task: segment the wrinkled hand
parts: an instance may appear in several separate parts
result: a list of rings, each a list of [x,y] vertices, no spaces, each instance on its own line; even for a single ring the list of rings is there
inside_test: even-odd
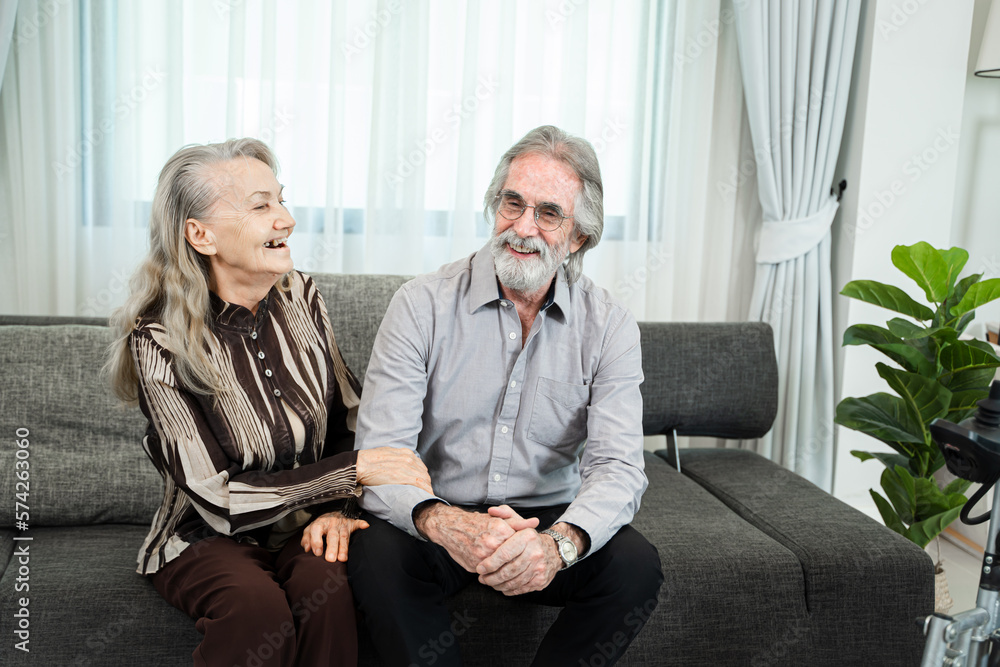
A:
[[[453,559],[469,572],[476,572],[479,564],[488,557],[518,531],[513,526],[530,526],[531,531],[538,523],[537,519],[523,519],[507,508],[512,516],[505,519],[495,515],[471,512],[440,503],[434,503],[421,509],[415,521],[416,528],[431,541],[445,548]]]
[[[306,553],[310,551],[318,557],[324,552],[324,539],[326,544],[325,559],[329,562],[339,561],[346,562],[348,558],[348,549],[350,534],[356,530],[369,528],[368,522],[360,519],[349,519],[339,512],[330,512],[315,518],[305,529],[300,543]]]
[[[359,484],[366,486],[373,486],[385,484],[403,484],[415,486],[429,493],[433,493],[430,477],[426,467],[414,451],[406,448],[379,447],[374,449],[358,450],[356,472]]]
[[[507,523],[515,532],[530,528],[536,528],[540,522],[537,518],[525,519],[519,515],[515,510],[507,505],[502,505],[488,508],[488,512],[489,516],[504,519]]]
[[[519,531],[509,538],[492,554],[479,563],[476,569],[480,582],[510,596],[545,589],[563,565],[553,538],[539,533],[531,527]]]

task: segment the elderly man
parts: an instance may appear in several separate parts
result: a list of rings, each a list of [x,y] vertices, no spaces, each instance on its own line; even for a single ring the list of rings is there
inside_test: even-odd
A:
[[[536,652],[536,665],[613,664],[636,636],[656,604],[662,577],[657,550],[629,525],[647,483],[643,470],[640,336],[634,317],[607,292],[581,274],[583,254],[599,242],[603,227],[603,191],[597,158],[590,143],[547,125],[531,131],[502,157],[485,198],[486,215],[495,223],[489,244],[473,255],[405,284],[393,298],[375,341],[360,406],[356,440],[360,449],[388,446],[414,449],[428,466],[436,496],[406,484],[366,487],[361,502],[371,526],[352,535],[349,564],[351,586],[386,665],[460,665],[457,645],[440,641],[454,621],[443,601],[473,581],[532,602],[564,607]]]

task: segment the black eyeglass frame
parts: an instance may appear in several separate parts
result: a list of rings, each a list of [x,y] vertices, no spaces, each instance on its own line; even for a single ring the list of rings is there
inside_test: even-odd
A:
[[[566,219],[572,219],[576,216],[568,216],[564,215],[561,207],[554,203],[546,202],[532,206],[525,203],[524,199],[519,193],[509,190],[504,190],[499,193],[494,198],[498,203],[496,207],[496,212],[505,219],[515,221],[521,218],[527,208],[533,208],[533,218],[535,223],[538,228],[544,231],[551,232],[558,230]],[[503,204],[503,197],[511,197],[520,202],[521,210],[516,216],[512,217],[506,215],[502,212]],[[541,224],[541,213],[540,209],[543,211],[548,209],[559,217],[559,222],[555,226],[550,228]]]

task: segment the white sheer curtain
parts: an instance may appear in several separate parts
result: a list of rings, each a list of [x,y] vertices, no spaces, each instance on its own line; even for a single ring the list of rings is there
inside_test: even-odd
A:
[[[736,26],[749,122],[755,151],[763,223],[756,253],[757,267],[749,319],[769,322],[774,329],[779,371],[779,408],[774,428],[766,437],[745,444],[829,490],[832,482],[834,394],[830,226],[837,209],[837,198],[831,193],[846,112],[862,0],[804,0],[796,3],[779,0],[741,0],[737,7]]]
[[[14,27],[17,8],[17,0],[10,0],[0,5],[0,82],[2,82],[2,77],[5,70],[7,58],[14,38]]]
[[[584,271],[628,304],[640,320],[740,320],[748,304],[755,180],[741,169],[748,146],[730,0],[561,1],[355,0],[351,2],[252,0],[94,0],[83,4],[20,0],[15,31],[34,35],[14,42],[0,94],[0,193],[10,193],[0,210],[0,232],[13,240],[0,248],[0,275],[11,288],[0,292],[0,313],[106,315],[125,297],[127,277],[145,251],[149,205],[159,167],[180,145],[256,135],[275,148],[297,227],[291,243],[297,267],[306,271],[416,274],[481,248],[488,232],[482,218],[482,196],[502,151],[536,125],[551,123],[592,140],[599,155],[605,183],[605,239],[586,259]]]
[[[16,0],[0,4],[0,86],[2,86],[7,61],[15,36],[15,19],[17,11],[17,4]],[[3,167],[0,165],[0,215],[4,216],[4,224],[0,224],[0,248],[9,245],[11,238],[9,227],[13,219],[13,210],[11,206],[10,181],[3,177]],[[4,265],[12,266],[12,256],[8,251],[0,249],[0,256],[3,260]]]
[[[20,0],[17,4],[13,38],[9,46],[0,97],[0,206],[4,218],[0,223],[0,267],[5,288],[0,293],[0,312],[73,313],[77,304],[73,284],[77,276],[76,247],[79,226],[67,223],[80,220],[80,190],[78,179],[60,180],[51,166],[65,147],[77,145],[79,121],[76,75],[79,70],[79,19],[76,3],[42,6],[37,0]]]

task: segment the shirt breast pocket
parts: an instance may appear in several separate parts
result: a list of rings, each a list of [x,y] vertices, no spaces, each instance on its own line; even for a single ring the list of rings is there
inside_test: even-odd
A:
[[[584,441],[587,435],[587,411],[590,399],[590,389],[589,385],[568,383],[546,378],[539,378],[534,398],[532,412],[527,435],[529,439],[548,446],[558,448],[574,447]]]

